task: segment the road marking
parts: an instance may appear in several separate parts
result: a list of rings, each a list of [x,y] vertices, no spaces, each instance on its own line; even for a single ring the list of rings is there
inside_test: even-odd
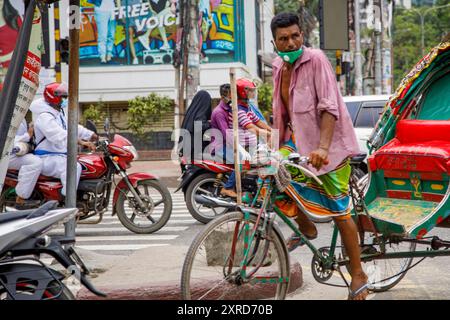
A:
[[[178,221],[177,218],[192,218],[192,219],[192,221],[198,221],[192,217],[190,214],[174,214],[176,215],[171,215],[169,221]],[[115,221],[120,222],[120,221],[117,216],[104,216],[101,223],[100,224],[104,223],[102,222],[104,221]],[[153,218],[158,219],[161,217],[158,215],[152,215]],[[81,220],[84,221],[95,221],[95,219],[91,219],[91,218],[87,220]],[[87,225],[80,222],[79,221],[78,225]]]
[[[179,235],[153,235],[143,236],[141,235],[131,236],[125,235],[127,236],[102,236],[94,237],[96,236],[91,236],[83,237],[85,236],[77,237],[75,242],[79,243],[83,242],[102,241],[155,241],[168,240],[172,240],[176,239]]]
[[[83,250],[100,251],[131,251],[143,249],[153,247],[161,247],[170,245],[168,244],[148,244],[146,245],[86,245],[76,246],[76,248],[85,249]]]
[[[76,229],[77,235],[80,233],[89,233],[96,232],[100,233],[117,232],[126,232],[130,234],[135,234],[130,231],[124,227],[110,228],[98,228],[94,226],[91,228],[84,228],[86,227]],[[189,228],[190,227],[168,227],[166,226],[161,229],[157,232],[166,231],[175,232],[179,231],[183,231]],[[55,233],[58,234],[64,233],[64,229],[54,229]]]
[[[190,219],[188,220],[169,220],[167,224],[166,225],[186,224],[194,224],[198,223],[197,220]],[[103,220],[102,222],[97,225],[105,225],[103,226],[110,225],[118,225],[118,226],[122,225],[120,221],[118,220]],[[78,229],[80,225],[86,226],[88,225],[82,224],[78,224],[77,230]]]

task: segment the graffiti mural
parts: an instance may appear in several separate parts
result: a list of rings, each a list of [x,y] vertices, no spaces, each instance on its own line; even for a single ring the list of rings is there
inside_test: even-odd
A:
[[[177,0],[82,0],[82,25],[80,35],[80,51],[81,65],[135,65],[168,64],[172,63],[172,56],[176,40],[176,13]],[[199,0],[199,23],[201,30],[201,49],[204,62],[227,62],[234,61],[235,53],[235,26],[234,21],[236,0]]]

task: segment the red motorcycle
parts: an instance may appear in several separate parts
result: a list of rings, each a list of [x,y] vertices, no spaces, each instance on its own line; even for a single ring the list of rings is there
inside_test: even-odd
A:
[[[78,161],[82,167],[82,171],[77,193],[77,207],[79,211],[78,219],[81,223],[94,224],[102,222],[103,215],[108,209],[113,185],[115,186],[112,203],[112,215],[117,215],[122,224],[130,231],[141,234],[147,234],[155,232],[162,228],[169,220],[172,210],[172,200],[169,190],[160,182],[156,176],[146,173],[139,173],[127,174],[126,170],[130,168],[132,160],[137,160],[138,154],[132,143],[116,133],[112,142],[102,138],[98,143],[97,152],[92,154],[79,154]],[[63,199],[61,193],[62,185],[59,179],[41,176],[30,199],[39,200],[43,203],[50,200],[56,200],[63,204]],[[7,174],[4,187],[0,199],[0,209],[4,210],[6,206],[14,206],[16,196],[15,191],[17,181],[18,171],[9,170]],[[121,179],[117,184],[114,175],[120,175]],[[82,221],[97,216],[97,220]]]
[[[225,214],[229,209],[230,202],[234,204],[235,200],[220,195],[220,191],[231,173],[234,169],[234,165],[219,163],[213,160],[192,161],[194,163],[188,164],[182,154],[180,154],[180,164],[182,173],[181,182],[178,188],[175,192],[182,190],[185,196],[186,205],[191,215],[198,221],[206,224],[218,216]],[[242,191],[246,194],[254,194],[257,189],[256,181],[258,176],[248,175],[243,175],[242,180]],[[203,196],[217,198],[213,203]]]

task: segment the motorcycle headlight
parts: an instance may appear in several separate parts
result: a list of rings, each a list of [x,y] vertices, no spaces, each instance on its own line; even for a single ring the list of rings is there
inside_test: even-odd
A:
[[[133,160],[138,160],[139,156],[137,151],[135,147],[131,145],[129,146],[124,146],[123,148],[131,153],[132,153],[132,154],[134,158]]]

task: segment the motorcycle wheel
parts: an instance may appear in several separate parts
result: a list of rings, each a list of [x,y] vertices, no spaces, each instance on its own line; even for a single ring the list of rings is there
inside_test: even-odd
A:
[[[122,224],[129,230],[138,234],[149,234],[157,231],[166,225],[170,217],[172,210],[172,199],[169,190],[157,180],[142,180],[137,183],[137,188],[140,192],[142,198],[149,208],[149,213],[141,212],[132,194],[129,190],[120,192],[116,205],[116,209],[117,215]],[[136,222],[136,217],[140,217],[140,222]],[[126,202],[128,203],[126,208]]]
[[[207,224],[215,218],[227,212],[229,210],[226,208],[210,208],[196,202],[195,199],[195,195],[204,195],[216,197],[214,184],[216,180],[216,175],[213,173],[204,173],[199,176],[192,181],[186,191],[185,196],[186,205],[191,215],[198,221],[202,223]],[[220,187],[220,189],[223,185],[223,182]]]

